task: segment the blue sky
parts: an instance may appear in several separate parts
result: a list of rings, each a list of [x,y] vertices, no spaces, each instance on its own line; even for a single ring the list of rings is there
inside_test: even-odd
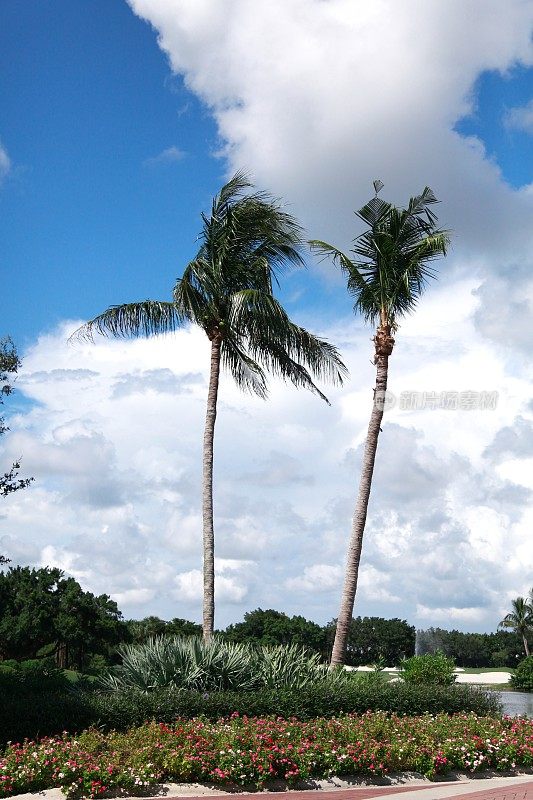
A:
[[[201,211],[209,208],[211,197],[224,181],[227,165],[217,154],[222,144],[209,110],[172,74],[152,29],[119,0],[60,0],[49,3],[24,3],[7,0],[1,10],[0,92],[3,99],[1,140],[14,165],[0,195],[5,292],[10,301],[3,313],[2,329],[22,345],[65,318],[90,318],[111,304],[152,297],[167,298],[186,261],[194,255]]]
[[[1,92],[3,99],[2,141],[13,163],[13,173],[2,189],[2,237],[10,303],[2,327],[19,341],[28,339],[67,316],[78,318],[97,313],[109,304],[150,296],[167,296],[181,267],[192,255],[200,210],[223,177],[224,163],[209,156],[217,149],[217,131],[207,113],[176,77],[172,77],[152,31],[122,2],[84,2],[68,0],[62,2],[22,4],[10,1],[2,5]],[[168,158],[156,157],[173,147]]]
[[[18,456],[36,480],[29,490],[6,499],[0,514],[0,544],[15,562],[59,565],[92,590],[114,595],[126,614],[198,617],[199,521],[199,455],[206,376],[205,341],[188,330],[175,340],[66,347],[71,327],[113,304],[149,297],[168,298],[181,269],[193,255],[201,214],[221,184],[235,169],[246,169],[260,186],[285,199],[311,235],[347,248],[358,228],[352,212],[369,198],[374,177],[384,181],[383,196],[401,204],[428,183],[442,202],[438,216],[452,231],[452,250],[417,314],[400,328],[390,385],[398,397],[403,390],[497,390],[498,410],[471,415],[392,411],[384,430],[358,603],[359,612],[405,617],[422,628],[431,624],[492,630],[511,598],[533,585],[533,564],[530,548],[533,435],[530,376],[533,245],[533,3],[466,0],[460,4],[387,0],[371,5],[358,0],[274,0],[268,3],[168,0],[54,0],[28,3],[6,0],[0,6],[0,259],[4,300],[0,335],[12,335],[25,361],[11,404],[11,433],[0,442],[2,463]],[[237,620],[249,608],[273,606],[325,622],[336,614],[345,547],[372,383],[371,334],[351,313],[351,302],[331,265],[309,262],[309,270],[285,277],[280,295],[294,317],[338,344],[352,371],[346,388],[332,391],[332,409],[275,382],[267,404],[239,395],[228,380],[223,385],[217,440],[220,624]]]

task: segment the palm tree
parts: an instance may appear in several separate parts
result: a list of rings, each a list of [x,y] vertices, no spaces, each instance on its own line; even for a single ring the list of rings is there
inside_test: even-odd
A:
[[[397,328],[399,318],[412,311],[429,278],[435,275],[431,262],[446,252],[448,237],[445,231],[437,229],[437,218],[429,207],[437,201],[432,191],[427,186],[419,196],[411,198],[407,208],[398,208],[377,197],[383,185],[382,181],[374,181],[375,196],[356,214],[368,228],[354,240],[351,256],[322,241],[311,241],[311,246],[326,257],[331,256],[347,276],[348,289],[355,299],[354,310],[363,314],[364,318],[376,326],[374,338],[376,377],[373,406],[366,440],[358,495],[352,525],[342,597],[331,661],[332,665],[344,663],[356,591],[363,538],[375,459],[387,388],[388,362],[395,343],[393,335]]]
[[[530,655],[527,633],[533,629],[533,609],[524,597],[517,597],[512,603],[512,611],[507,614],[497,627],[509,628],[522,637],[526,657]]]
[[[214,628],[214,535],[213,512],[213,450],[220,368],[226,368],[241,389],[251,391],[263,398],[267,396],[266,371],[292,382],[295,386],[310,389],[327,402],[327,398],[314,383],[315,378],[341,384],[347,371],[335,347],[292,322],[274,296],[272,286],[281,270],[288,265],[302,265],[302,230],[293,217],[283,211],[278,201],[263,192],[251,193],[252,185],[244,174],[238,172],[214,198],[210,215],[202,215],[201,245],[196,256],[187,266],[174,288],[172,302],[150,300],[112,307],[80,328],[76,335],[92,339],[93,332],[121,337],[146,336],[174,331],[187,323],[194,323],[203,329],[211,344],[210,370],[203,444],[203,635],[206,640],[211,639]]]

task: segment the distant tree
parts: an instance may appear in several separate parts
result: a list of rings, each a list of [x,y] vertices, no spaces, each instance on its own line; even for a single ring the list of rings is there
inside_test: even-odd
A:
[[[179,636],[195,636],[202,635],[202,626],[196,623],[180,618],[175,618],[170,621],[166,621],[155,616],[150,616],[140,620],[127,620],[126,626],[129,636],[129,641],[136,643],[144,643],[149,639],[156,636],[166,635]]]
[[[489,633],[471,633],[454,630],[449,631],[441,628],[431,628],[417,631],[418,654],[434,653],[440,651],[449,657],[454,659],[458,666],[477,668],[495,666],[514,666],[522,656],[523,648],[522,640],[516,633],[506,630]]]
[[[154,616],[150,616],[139,620],[127,620],[125,624],[129,635],[128,637],[131,642],[140,644],[146,642],[149,638],[163,634],[166,627],[166,621]]]
[[[202,636],[202,625],[180,618],[174,618],[167,623],[165,629],[165,634],[175,636]]]
[[[54,622],[56,658],[59,667],[76,666],[81,672],[85,669],[89,654],[110,654],[111,648],[124,638],[125,627],[117,604],[106,595],[95,596],[90,592],[84,591],[74,578],[66,578],[58,581],[58,607]]]
[[[530,655],[528,639],[528,635],[533,629],[533,609],[526,599],[522,597],[517,597],[512,603],[512,611],[507,614],[498,626],[510,629],[521,636],[526,656]]]
[[[57,568],[32,569],[18,566],[0,574],[0,656],[2,660],[8,659],[25,660],[35,658],[41,648],[56,641],[54,619],[58,612],[57,585],[63,573]]]
[[[244,621],[228,626],[224,632],[224,636],[234,642],[253,642],[263,645],[272,645],[296,643],[318,652],[325,656],[327,652],[326,630],[321,626],[298,615],[290,617],[286,614],[271,609],[265,610],[260,609],[244,614]]]
[[[21,363],[16,350],[15,346],[9,336],[0,340],[0,405],[4,404],[4,398],[11,394],[14,390],[12,383],[13,376],[17,373]],[[27,487],[33,480],[33,478],[19,478],[18,473],[20,469],[20,461],[15,461],[9,470],[0,476],[0,496],[6,496],[11,493]],[[0,435],[4,434],[8,429],[5,423],[4,418],[0,416]],[[6,563],[6,558],[0,555],[0,563]]]
[[[349,630],[346,655],[346,664],[354,666],[367,665],[383,661],[390,666],[398,665],[404,659],[414,655],[415,647],[416,629],[405,621],[397,618],[387,619],[376,617],[357,617],[352,619]],[[328,638],[333,644],[337,622],[333,620],[328,627]]]
[[[0,575],[0,659],[26,660],[38,657],[42,651],[55,654],[58,665],[62,667],[74,666],[83,670],[89,654],[109,654],[111,648],[124,637],[124,626],[118,606],[106,595],[97,596],[83,590],[74,578],[65,578],[63,572],[56,568],[32,569],[28,567],[15,567]]]

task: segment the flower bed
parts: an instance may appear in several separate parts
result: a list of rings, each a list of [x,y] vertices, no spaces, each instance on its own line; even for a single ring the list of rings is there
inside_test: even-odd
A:
[[[320,719],[304,722],[294,720],[250,718],[235,716],[214,723],[204,720],[179,720],[172,726],[153,723],[122,733],[105,734],[96,730],[89,730],[75,737],[69,735],[9,745],[0,761],[0,797],[60,786],[69,798],[85,797],[96,798],[118,789],[132,795],[159,781],[233,783],[261,788],[269,779],[280,778],[292,783],[310,778],[346,774],[377,776],[404,770],[420,772],[431,778],[452,769],[470,772],[490,768],[501,770],[532,767],[533,763],[533,720],[484,717],[472,715],[405,717],[370,712],[361,716],[350,715],[334,719]]]

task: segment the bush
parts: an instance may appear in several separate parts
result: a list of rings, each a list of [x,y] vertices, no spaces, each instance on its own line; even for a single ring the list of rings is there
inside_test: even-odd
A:
[[[409,685],[433,686],[449,686],[455,682],[456,678],[454,671],[455,665],[453,659],[447,658],[441,651],[434,654],[426,654],[412,657],[403,661],[401,665],[400,677]]]
[[[0,696],[7,697],[11,696],[18,697],[23,697],[39,692],[60,692],[67,689],[68,683],[62,671],[56,668],[52,659],[20,661],[11,660],[0,662]]]
[[[321,717],[329,718],[347,713],[364,713],[370,710],[378,710],[405,715],[470,712],[480,715],[496,715],[501,710],[496,694],[466,685],[446,687],[415,686],[399,683],[379,683],[361,678],[335,688],[323,684],[297,689],[287,687],[279,690],[267,689],[251,692],[219,692],[203,693],[170,689],[157,690],[149,693],[136,691],[106,693],[74,688],[64,694],[45,694],[16,698],[6,695],[0,718],[0,744],[10,741],[21,741],[26,737],[58,734],[63,731],[78,732],[94,724],[106,730],[125,730],[149,720],[171,723],[178,717],[189,719],[202,716],[213,721],[236,712],[243,716],[272,716],[308,720]]]
[[[320,656],[298,645],[254,646],[248,643],[228,642],[216,637],[206,644],[200,637],[176,637],[161,636],[152,638],[143,644],[123,645],[119,651],[123,664],[112,669],[107,677],[100,679],[105,688],[116,691],[135,689],[148,692],[163,688],[185,689],[199,691],[239,691],[290,686],[302,688],[308,685],[323,682],[332,686],[347,682],[348,677],[343,670],[330,671],[321,661]]]
[[[515,672],[510,681],[513,688],[520,691],[529,692],[533,692],[533,655],[531,655],[520,662],[517,666]]]

